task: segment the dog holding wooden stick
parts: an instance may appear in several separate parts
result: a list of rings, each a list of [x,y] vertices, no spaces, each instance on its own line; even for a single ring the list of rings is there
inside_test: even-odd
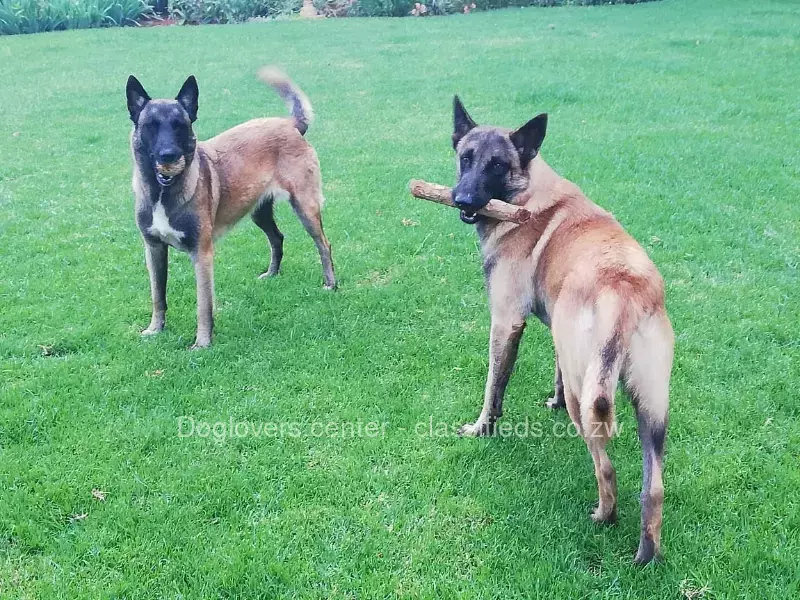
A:
[[[643,565],[659,555],[663,497],[662,465],[668,416],[669,385],[673,355],[673,331],[665,310],[664,285],[660,274],[643,249],[608,212],[591,202],[576,185],[559,176],[538,154],[546,133],[547,115],[541,114],[515,130],[476,125],[456,96],[454,100],[454,130],[452,139],[457,155],[458,181],[451,194],[463,222],[475,224],[480,241],[491,314],[488,373],[482,410],[476,422],[464,425],[459,434],[471,436],[489,435],[502,412],[503,399],[528,316],[534,314],[551,329],[556,352],[555,395],[547,404],[552,408],[564,407],[586,442],[593,459],[599,490],[599,504],[591,516],[595,522],[614,522],[617,512],[616,474],[605,447],[615,430],[615,390],[620,379],[635,407],[643,457],[641,535],[635,562]],[[492,199],[524,207],[531,215],[521,223],[480,214]]]

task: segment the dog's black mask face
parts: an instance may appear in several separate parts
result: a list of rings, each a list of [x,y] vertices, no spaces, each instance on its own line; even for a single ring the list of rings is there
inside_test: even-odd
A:
[[[539,150],[546,132],[547,115],[542,113],[515,131],[492,127],[478,127],[464,108],[458,97],[454,97],[454,132],[452,138],[457,155],[458,182],[452,191],[453,201],[461,210],[461,220],[472,225],[481,218],[475,214],[493,198],[511,203],[516,195],[526,189],[529,181],[528,166]]]
[[[174,100],[162,99],[152,100],[135,76],[129,76],[126,92],[129,115],[135,126],[134,137],[134,146],[140,155],[147,158],[155,171],[155,176],[159,184],[165,187],[171,185],[190,163],[194,156],[196,141],[192,126],[197,117],[199,91],[194,76],[189,77]]]

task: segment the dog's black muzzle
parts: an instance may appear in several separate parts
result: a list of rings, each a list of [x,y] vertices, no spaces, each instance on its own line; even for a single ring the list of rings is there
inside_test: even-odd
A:
[[[482,217],[476,213],[488,203],[488,200],[484,201],[479,200],[476,196],[470,193],[459,192],[456,188],[453,195],[454,204],[461,209],[460,214],[460,218],[464,223],[472,225],[478,222]]]
[[[157,182],[162,187],[170,187],[175,181],[184,171],[188,164],[188,159],[178,147],[173,145],[168,145],[152,153],[151,159]]]

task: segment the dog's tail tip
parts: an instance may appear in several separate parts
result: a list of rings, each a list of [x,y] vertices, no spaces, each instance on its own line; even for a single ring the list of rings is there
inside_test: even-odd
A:
[[[283,84],[290,83],[288,76],[279,67],[272,65],[265,65],[258,69],[257,75],[260,80],[272,86],[277,86]]]
[[[273,65],[265,65],[259,69],[257,75],[260,80],[273,88],[285,102],[295,121],[295,125],[301,134],[305,134],[314,117],[312,106],[307,96],[281,69]]]

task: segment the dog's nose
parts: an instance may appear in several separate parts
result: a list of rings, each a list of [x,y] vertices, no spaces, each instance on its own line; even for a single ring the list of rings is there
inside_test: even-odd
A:
[[[159,160],[162,164],[170,164],[176,162],[180,157],[180,152],[177,150],[171,149],[161,151],[158,156]]]
[[[469,193],[463,193],[459,192],[461,193],[456,193],[453,199],[454,203],[459,207],[469,207],[473,205],[475,199],[473,194]]]

